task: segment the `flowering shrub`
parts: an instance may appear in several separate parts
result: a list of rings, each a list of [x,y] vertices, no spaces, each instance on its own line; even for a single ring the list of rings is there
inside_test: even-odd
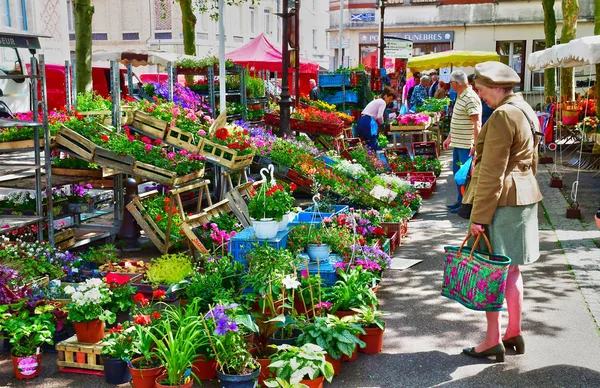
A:
[[[144,100],[137,104],[136,108],[156,118],[165,121],[183,131],[193,134],[195,139],[205,136],[213,121],[208,111],[204,112],[199,109],[197,110],[185,107],[181,107],[173,102],[161,101],[156,97],[154,104]]]
[[[400,172],[415,171],[414,161],[409,157],[405,156],[400,156],[395,153],[387,153],[386,156],[388,166],[395,172]]]
[[[65,287],[65,293],[71,296],[72,302],[67,305],[69,312],[69,317],[72,322],[87,322],[99,319],[111,323],[115,322],[116,315],[105,307],[111,302],[111,291],[108,284],[103,282],[100,278],[89,279],[77,287],[69,286]]]
[[[131,359],[134,355],[134,346],[133,341],[134,327],[128,322],[126,322],[122,325],[118,325],[111,329],[110,330],[108,335],[103,339],[104,345],[101,354],[106,357],[110,358]]]
[[[8,127],[6,128],[0,128],[0,142],[5,142],[25,140],[30,140],[34,139],[34,127]],[[50,135],[55,136],[60,128],[60,124],[69,120],[69,117],[65,111],[59,110],[61,111],[52,111],[48,112],[48,116]],[[29,111],[24,113],[15,113],[15,119],[29,122],[33,122],[33,112]],[[43,117],[40,111],[37,122],[43,122]],[[40,130],[40,138],[43,138],[43,132]],[[74,114],[78,114],[76,111]]]

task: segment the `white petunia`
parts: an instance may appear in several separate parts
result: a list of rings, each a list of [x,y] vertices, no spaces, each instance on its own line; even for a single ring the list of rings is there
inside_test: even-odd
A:
[[[74,287],[69,285],[64,288],[64,292],[67,294],[75,294],[76,292],[75,288]]]
[[[297,289],[300,285],[301,283],[297,281],[295,277],[293,277],[290,275],[286,275],[283,280],[283,285],[284,285],[286,289]]]

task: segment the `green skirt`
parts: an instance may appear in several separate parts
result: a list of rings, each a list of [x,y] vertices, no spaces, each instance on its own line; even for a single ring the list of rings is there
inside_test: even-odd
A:
[[[493,253],[508,256],[511,260],[511,265],[520,265],[534,263],[540,257],[539,246],[538,215],[538,208],[537,204],[522,206],[513,206],[497,207],[491,224],[486,227],[486,234],[490,241],[492,247]],[[479,246],[486,251],[487,247],[482,246],[485,244],[482,240]]]

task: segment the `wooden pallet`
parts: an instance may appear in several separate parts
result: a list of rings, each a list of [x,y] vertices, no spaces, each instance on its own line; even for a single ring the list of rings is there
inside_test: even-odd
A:
[[[76,336],[73,336],[68,339],[60,342],[55,346],[58,353],[58,358],[57,363],[59,371],[61,371],[65,368],[75,368],[85,370],[104,371],[103,360],[102,362],[101,352],[106,344],[105,342],[101,342],[93,344],[78,342]]]
[[[132,126],[139,131],[147,134],[155,138],[163,140],[166,134],[169,124],[168,122],[155,118],[144,112],[139,111],[135,111],[132,122]]]
[[[203,139],[198,148],[198,153],[203,156],[209,161],[222,166],[233,171],[247,167],[252,164],[254,154],[239,156],[237,151],[213,142],[207,139]]]
[[[96,148],[99,148],[94,143],[76,132],[62,125],[56,137],[56,143],[64,147],[72,153],[80,158],[91,162],[94,161],[94,156]]]

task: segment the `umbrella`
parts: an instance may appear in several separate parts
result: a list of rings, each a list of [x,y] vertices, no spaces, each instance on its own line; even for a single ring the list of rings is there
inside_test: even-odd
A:
[[[102,61],[116,61],[122,64],[126,65],[130,63],[134,66],[161,65],[165,68],[170,61],[174,65],[178,60],[187,59],[199,60],[195,56],[173,53],[159,51],[145,50],[131,50],[133,51],[111,52],[98,51],[93,53],[92,60],[93,62]]]
[[[450,50],[452,51],[447,51],[414,57],[410,58],[407,64],[407,68],[409,68],[413,71],[422,71],[453,66],[470,67],[482,62],[493,61],[500,61],[500,58],[498,54],[494,52],[480,51],[460,51]]]
[[[528,61],[528,66],[530,70],[558,67],[572,67],[585,66],[600,63],[600,35],[589,36],[573,40],[567,43],[556,45],[544,50],[538,51],[530,54]]]

